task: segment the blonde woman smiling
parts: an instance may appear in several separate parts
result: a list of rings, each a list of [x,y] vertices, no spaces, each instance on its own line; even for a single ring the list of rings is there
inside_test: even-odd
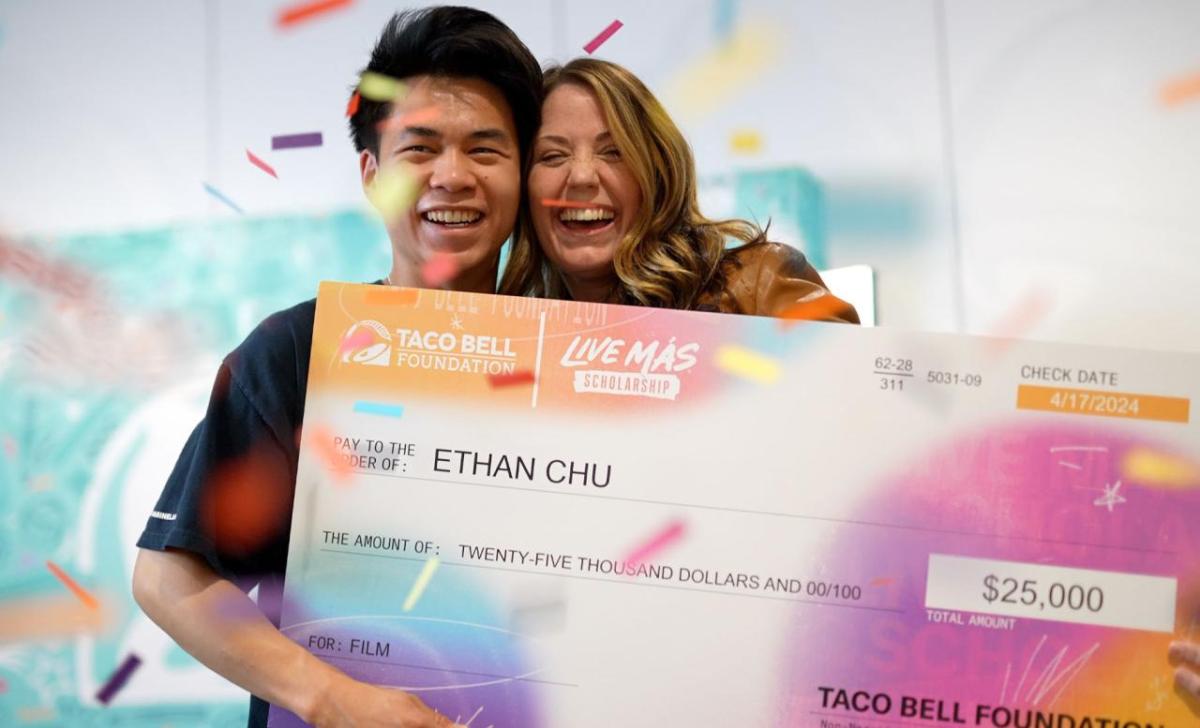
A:
[[[533,147],[520,228],[500,289],[502,293],[586,301],[770,316],[805,310],[820,312],[812,318],[858,323],[853,307],[830,296],[818,274],[800,252],[788,246],[770,242],[759,228],[744,220],[710,220],[702,215],[697,204],[695,164],[688,143],[652,93],[628,70],[603,60],[580,58],[546,72],[542,124]],[[727,240],[741,244],[727,250]]]

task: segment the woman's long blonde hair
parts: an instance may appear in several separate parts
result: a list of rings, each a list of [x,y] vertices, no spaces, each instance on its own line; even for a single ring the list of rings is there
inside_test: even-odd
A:
[[[656,98],[636,76],[617,64],[590,58],[579,58],[546,71],[544,83],[545,96],[562,84],[575,83],[591,90],[599,100],[609,130],[624,160],[634,175],[641,192],[641,207],[628,233],[616,248],[613,262],[617,280],[613,301],[627,304],[679,309],[694,308],[700,295],[722,285],[726,240],[734,239],[746,244],[760,242],[765,238],[760,228],[744,220],[710,220],[702,215],[698,206],[694,160],[689,144]],[[531,201],[526,194],[510,257],[499,287],[499,293],[565,299],[570,298],[564,280],[542,251],[530,218]]]

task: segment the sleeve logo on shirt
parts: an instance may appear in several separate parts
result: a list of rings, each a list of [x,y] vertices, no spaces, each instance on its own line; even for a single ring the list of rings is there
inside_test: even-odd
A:
[[[151,517],[157,519],[169,521],[173,521],[177,519],[177,514],[173,513],[168,513],[155,510],[151,512]]]
[[[387,328],[380,322],[373,320],[362,320],[351,326],[343,338],[339,352],[343,363],[355,363],[373,366],[388,366],[391,360],[392,338]]]

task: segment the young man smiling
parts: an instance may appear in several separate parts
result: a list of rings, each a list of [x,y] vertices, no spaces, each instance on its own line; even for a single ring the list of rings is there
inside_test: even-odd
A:
[[[202,663],[252,693],[249,726],[266,726],[268,703],[278,704],[315,726],[444,726],[450,723],[411,695],[358,682],[315,658],[278,631],[278,607],[286,558],[315,308],[314,299],[269,317],[221,364],[205,418],[189,438],[141,536],[133,584],[135,600],[150,617]],[[365,191],[383,213],[394,256],[386,281],[399,286],[422,286],[421,267],[435,255],[448,256],[456,273],[446,287],[462,291],[494,292],[500,246],[515,226],[522,185],[522,161],[539,124],[542,77],[535,58],[506,25],[487,13],[466,8],[438,7],[395,15],[382,32],[366,71],[401,80],[406,91],[395,103],[362,99],[350,122]],[[415,202],[403,206],[388,198],[402,177],[415,191]],[[258,608],[243,592],[258,585]],[[252,519],[246,516],[247,505],[256,505]]]

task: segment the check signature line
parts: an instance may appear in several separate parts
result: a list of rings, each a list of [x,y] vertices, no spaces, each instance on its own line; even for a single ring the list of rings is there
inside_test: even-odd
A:
[[[542,576],[549,576],[616,584],[712,594],[726,596],[744,597],[794,603],[846,608],[866,611],[904,614],[902,609],[791,598],[741,592],[678,586],[622,579],[609,579],[578,574],[563,574],[552,572],[494,566],[476,563],[443,561],[442,567],[463,567]],[[320,548],[324,552],[381,558],[404,561],[424,562],[425,559],[384,554],[325,548]]]
[[[450,484],[534,493],[544,495],[568,496],[605,501],[619,501],[647,505],[655,505],[774,517],[921,532],[945,535],[1003,539],[1032,542],[1051,545],[1083,547],[1150,554],[1174,556],[1178,552],[1156,549],[1039,538],[1030,536],[1010,535],[913,526],[769,511],[626,497],[611,495],[593,495],[578,493],[448,479],[430,478],[356,469],[358,474],[434,483]]]
[[[579,687],[579,684],[539,679],[521,676],[513,676],[446,668],[418,665],[406,663],[369,659],[324,653],[313,653],[325,659],[344,660],[372,664],[421,670],[500,679],[515,681],[537,683],[565,687]]]

